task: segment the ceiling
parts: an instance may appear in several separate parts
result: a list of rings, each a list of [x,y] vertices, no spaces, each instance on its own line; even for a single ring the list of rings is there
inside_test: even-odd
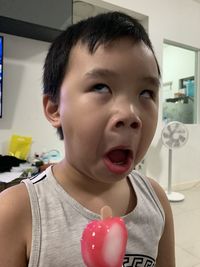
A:
[[[93,5],[93,4],[78,0],[74,0],[73,3],[73,22],[75,23],[82,19],[88,18],[90,16],[94,16],[100,13],[103,13],[108,11],[109,10],[95,5]]]
[[[105,13],[109,11],[116,10],[123,12],[139,20],[146,30],[148,31],[148,17],[142,14],[137,13],[131,10],[126,9],[121,7],[116,6],[105,2],[99,1],[86,0],[86,2],[81,0],[73,0],[73,23],[75,23],[83,19],[87,18],[91,16],[94,16],[100,13]],[[93,2],[95,2],[98,4],[93,4]]]

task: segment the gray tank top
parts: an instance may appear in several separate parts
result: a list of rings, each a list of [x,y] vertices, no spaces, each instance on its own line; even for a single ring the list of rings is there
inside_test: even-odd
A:
[[[59,184],[53,175],[51,166],[42,173],[34,177],[23,181],[26,185],[29,195],[32,213],[32,241],[30,257],[28,267],[73,267],[84,266],[81,255],[80,242],[82,232],[88,222],[96,219],[100,219],[98,215],[88,210],[70,196]],[[148,179],[137,172],[133,171],[129,178],[136,193],[137,199],[137,204],[134,210],[127,215],[123,217],[127,227],[128,233],[128,239],[125,257],[123,266],[147,266],[151,267],[155,266],[158,249],[158,244],[163,232],[165,221],[164,211]]]

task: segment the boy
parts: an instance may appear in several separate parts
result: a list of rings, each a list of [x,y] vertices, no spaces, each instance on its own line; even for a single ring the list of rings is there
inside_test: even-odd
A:
[[[81,256],[80,241],[83,229],[90,220],[99,219],[100,209],[107,204],[112,208],[114,216],[122,216],[128,229],[128,239],[126,253],[124,260],[124,266],[142,266],[175,267],[173,221],[170,206],[164,192],[156,182],[134,171],[130,174],[136,165],[144,156],[152,140],[156,129],[158,112],[158,96],[160,73],[158,64],[149,38],[142,26],[134,19],[124,14],[117,12],[110,12],[83,21],[68,28],[51,46],[44,65],[44,94],[43,101],[45,114],[53,127],[57,128],[60,138],[64,140],[65,156],[63,160],[37,176],[25,181],[21,184],[2,193],[0,197],[0,267],[51,267],[84,266]]]

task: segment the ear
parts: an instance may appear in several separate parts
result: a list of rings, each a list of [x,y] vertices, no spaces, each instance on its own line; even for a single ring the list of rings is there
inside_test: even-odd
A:
[[[53,127],[57,128],[61,127],[60,116],[59,109],[59,105],[51,100],[50,101],[50,97],[48,95],[44,95],[43,98],[43,106],[44,112],[46,117]]]

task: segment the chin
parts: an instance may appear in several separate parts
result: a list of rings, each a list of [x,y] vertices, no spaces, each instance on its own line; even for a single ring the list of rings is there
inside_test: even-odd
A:
[[[125,178],[131,173],[132,169],[131,168],[128,172],[121,174],[116,174],[108,172],[101,176],[102,177],[97,177],[96,180],[98,180],[100,182],[107,184],[112,184],[119,181],[123,180]],[[103,176],[103,180],[102,178]]]

